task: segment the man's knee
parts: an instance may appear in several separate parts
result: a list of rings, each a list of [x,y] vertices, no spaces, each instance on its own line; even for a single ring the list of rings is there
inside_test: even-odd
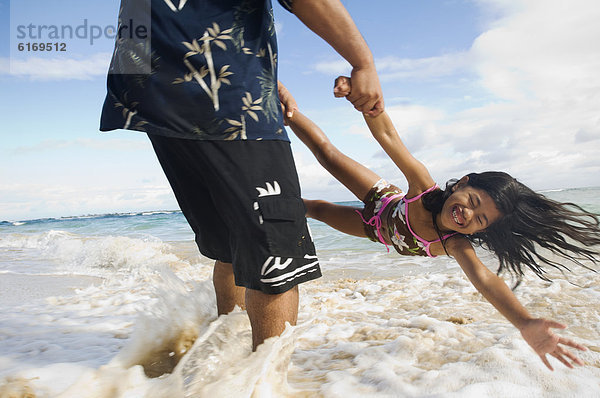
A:
[[[255,317],[260,318],[266,315],[275,322],[288,322],[293,325],[296,323],[299,300],[298,286],[296,285],[285,292],[276,294],[269,294],[258,290],[246,289],[245,299],[248,313],[251,318]]]
[[[272,294],[264,292],[259,290],[251,289],[246,289],[246,296],[252,300],[259,302],[267,303],[278,302],[286,302],[293,298],[298,296],[298,287],[297,285],[282,293],[278,293]]]
[[[227,263],[216,260],[213,270],[213,283],[216,287],[220,285],[230,285],[234,283],[234,276],[233,267],[231,263]]]
[[[276,294],[268,294],[258,290],[246,289],[246,306],[252,329],[253,349],[254,351],[258,345],[262,344],[265,339],[280,335],[285,330],[286,322],[293,326],[296,325],[298,312],[298,289],[297,285],[285,292]]]

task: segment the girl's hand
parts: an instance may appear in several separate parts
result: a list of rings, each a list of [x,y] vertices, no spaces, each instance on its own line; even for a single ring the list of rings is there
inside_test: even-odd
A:
[[[344,76],[340,76],[335,79],[334,88],[334,96],[338,98],[349,96],[352,90],[351,81],[349,77]]]
[[[552,332],[551,328],[565,329],[566,325],[551,320],[543,319],[533,319],[526,322],[524,326],[520,328],[521,333],[526,342],[530,345],[549,369],[554,370],[546,358],[546,354],[552,355],[569,368],[573,368],[572,362],[578,365],[584,365],[583,361],[562,345],[567,346],[583,351],[588,350],[583,346],[569,339],[559,336]]]
[[[378,115],[383,111],[384,107],[383,96],[375,96],[375,92],[371,96],[367,95],[361,96],[357,94],[358,89],[352,90],[352,80],[359,82],[373,78],[368,72],[353,70],[351,78],[344,76],[340,76],[335,80],[334,89],[334,97],[344,97],[353,104],[356,109],[370,116],[374,117]]]
[[[297,104],[294,98],[284,85],[278,80],[278,95],[281,103],[284,119],[284,124],[288,126],[288,120],[292,118],[295,110],[299,110]]]

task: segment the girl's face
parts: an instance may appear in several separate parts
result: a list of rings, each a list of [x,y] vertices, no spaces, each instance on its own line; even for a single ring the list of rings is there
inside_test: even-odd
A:
[[[444,204],[440,215],[439,222],[441,227],[446,230],[452,230],[464,234],[472,234],[483,230],[503,216],[497,208],[495,203],[486,191],[467,185],[468,177],[464,176],[452,189],[453,193],[448,198]]]

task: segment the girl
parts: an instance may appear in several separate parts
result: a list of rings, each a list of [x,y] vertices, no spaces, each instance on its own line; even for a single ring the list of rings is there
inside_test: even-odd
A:
[[[500,271],[507,269],[516,275],[519,280],[523,274],[522,265],[529,267],[539,276],[547,280],[537,261],[559,268],[567,268],[537,250],[537,246],[582,265],[580,261],[586,259],[596,263],[598,252],[589,248],[600,243],[599,219],[574,204],[561,204],[536,193],[505,173],[499,172],[472,173],[448,184],[442,191],[433,180],[426,167],[411,155],[401,140],[386,112],[374,117],[363,115],[374,137],[406,177],[409,187],[406,193],[387,183],[372,171],[341,153],[314,123],[298,111],[295,100],[280,82],[279,93],[287,123],[294,132],[313,153],[321,165],[365,203],[361,210],[318,200],[305,200],[307,216],[322,221],[342,232],[391,245],[401,254],[432,256],[445,254],[454,258],[477,289],[493,306],[515,326],[549,369],[553,370],[545,354],[551,354],[570,369],[573,363],[583,365],[582,361],[565,346],[584,351],[585,347],[571,340],[554,334],[551,328],[567,328],[563,324],[550,320],[533,318],[519,302],[501,278],[487,269],[476,255],[472,243],[482,245],[496,254],[500,262]],[[334,94],[338,97],[347,96],[351,92],[350,78],[341,77],[336,80]]]

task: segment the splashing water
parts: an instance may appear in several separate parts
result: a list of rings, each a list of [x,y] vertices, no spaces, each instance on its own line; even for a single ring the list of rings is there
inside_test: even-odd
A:
[[[325,278],[300,286],[299,324],[251,351],[251,330],[244,310],[217,318],[211,276],[213,262],[198,255],[180,212],[159,213],[36,222],[3,223],[0,227],[0,285],[0,290],[10,292],[11,298],[0,295],[0,396],[101,398],[106,397],[361,397],[365,396],[442,397],[600,397],[600,275],[579,268],[566,275],[552,275],[556,282],[550,284],[528,275],[515,294],[534,315],[568,323],[569,328],[556,332],[586,345],[589,350],[579,354],[586,366],[571,370],[549,357],[556,370],[550,373],[514,328],[485,301],[450,259],[405,258],[386,253],[382,247],[369,241],[343,236],[318,223],[311,223]],[[492,269],[496,266],[490,256],[482,256]]]

